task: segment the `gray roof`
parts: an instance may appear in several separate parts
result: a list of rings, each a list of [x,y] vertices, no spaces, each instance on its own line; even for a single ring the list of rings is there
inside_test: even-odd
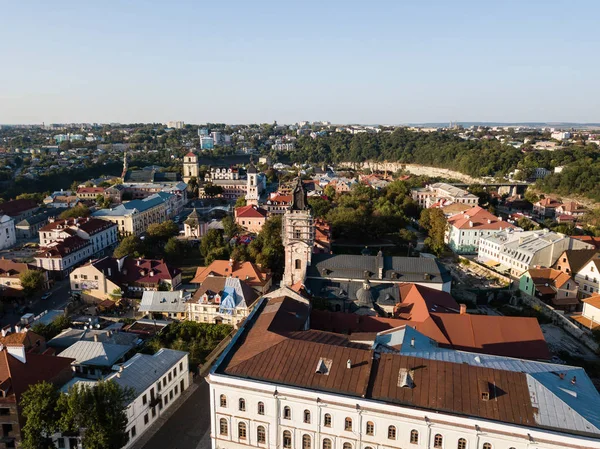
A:
[[[329,299],[348,299],[351,301],[359,301],[361,294],[358,292],[363,289],[363,281],[337,281],[326,279],[306,279],[305,286],[312,296]],[[398,284],[386,282],[383,283],[371,282],[369,293],[372,299],[377,303],[381,305],[394,305],[400,301],[400,297]]]
[[[132,346],[90,341],[78,341],[60,354],[61,357],[71,358],[75,359],[74,364],[80,365],[103,366],[110,367],[125,355],[131,348]]]
[[[143,199],[134,200],[121,204],[115,208],[98,210],[91,215],[95,217],[112,216],[119,216],[130,215],[138,212],[142,212],[150,209],[164,202],[165,195],[172,195],[164,192],[160,192]]]
[[[60,334],[48,341],[48,346],[59,348],[67,348],[75,343],[79,341],[94,341],[95,336],[100,342],[123,345],[131,347],[135,346],[138,339],[136,335],[123,332],[95,329],[81,329],[69,328],[62,331]]]
[[[443,265],[436,259],[424,258],[383,256],[379,254],[375,256],[365,255],[349,255],[313,254],[311,264],[307,270],[307,278],[362,280],[368,278],[372,282],[376,280],[397,282],[412,282],[440,284],[451,281],[451,276]],[[379,271],[381,267],[383,276],[379,279]]]
[[[189,295],[184,294],[184,292],[180,290],[180,291],[169,292],[155,291],[144,291],[139,309],[140,312],[178,313],[185,312],[186,308],[185,302],[189,299]]]
[[[128,387],[133,388],[138,396],[150,387],[189,354],[186,352],[168,349],[163,348],[153,355],[148,355],[139,353],[126,362],[121,365],[122,371],[111,374],[107,379],[113,381],[123,387]]]

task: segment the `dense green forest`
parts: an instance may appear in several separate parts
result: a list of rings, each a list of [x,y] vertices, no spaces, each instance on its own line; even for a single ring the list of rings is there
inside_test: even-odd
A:
[[[391,132],[373,134],[364,133],[355,135],[344,133],[334,133],[314,139],[307,137],[300,137],[297,142],[298,150],[291,154],[294,162],[332,163],[345,161],[360,162],[368,160],[412,163],[452,169],[475,177],[490,176],[502,176],[518,168],[528,174],[538,167],[542,167],[551,170],[559,166],[565,167],[562,173],[553,174],[539,182],[540,189],[548,193],[567,194],[579,194],[600,200],[600,150],[594,145],[572,145],[562,150],[554,151],[539,151],[523,152],[510,145],[506,145],[495,139],[463,140],[452,132],[418,133],[399,128]]]

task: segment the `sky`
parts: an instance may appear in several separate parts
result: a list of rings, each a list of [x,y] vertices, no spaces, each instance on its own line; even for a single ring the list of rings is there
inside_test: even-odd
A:
[[[599,1],[487,0],[473,1],[381,0],[175,1],[76,1],[0,0],[0,123],[139,122],[163,122],[180,119],[188,123],[291,123],[303,120],[339,123],[387,124],[464,121],[525,122],[600,122]]]

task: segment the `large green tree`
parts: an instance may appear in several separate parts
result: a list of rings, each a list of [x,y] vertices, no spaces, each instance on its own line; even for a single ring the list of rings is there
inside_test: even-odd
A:
[[[113,253],[113,257],[117,258],[121,258],[125,256],[130,255],[136,257],[143,256],[144,252],[144,245],[140,238],[136,236],[125,236],[121,241],[115,249]]]
[[[45,279],[44,273],[39,270],[26,270],[19,275],[19,279],[23,288],[25,295],[28,296],[42,289],[44,285]]]
[[[82,437],[82,445],[87,449],[120,449],[128,442],[128,434],[126,430],[128,421],[126,407],[134,397],[134,392],[130,389],[124,389],[114,382],[110,381],[101,381],[92,387],[80,384],[72,386],[66,394],[60,395],[57,403],[57,407],[60,413],[59,426],[62,431],[78,434]]]
[[[178,235],[179,228],[172,220],[168,220],[161,223],[154,223],[149,225],[146,232],[147,236],[155,240],[161,240],[165,241],[174,236]]]
[[[22,395],[20,403],[22,414],[26,421],[22,429],[23,438],[22,443],[23,449],[55,449],[50,436],[58,430],[58,422],[60,415],[57,406],[60,394],[57,388],[49,382],[41,382],[30,386]]]
[[[84,205],[78,205],[59,214],[59,218],[64,219],[84,217],[88,217],[91,213],[88,207]]]
[[[442,210],[437,208],[431,208],[429,209],[425,209],[421,212],[420,219],[420,225],[427,231],[428,236],[425,240],[425,244],[429,247],[431,251],[438,255],[442,253],[446,247],[445,242],[445,234],[448,224]]]

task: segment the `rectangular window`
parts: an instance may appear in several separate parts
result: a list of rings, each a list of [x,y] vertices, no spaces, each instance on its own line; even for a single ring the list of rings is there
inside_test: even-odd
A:
[[[147,396],[144,394],[142,398],[143,405],[146,405],[147,401]]]
[[[148,414],[145,414],[144,417],[144,424],[147,425],[149,421],[149,417]]]
[[[57,442],[58,444],[58,448],[60,449],[64,449],[65,447],[65,439],[61,437],[62,438],[58,438]]]
[[[131,436],[133,439],[136,435],[136,429],[134,425],[131,429]]]

